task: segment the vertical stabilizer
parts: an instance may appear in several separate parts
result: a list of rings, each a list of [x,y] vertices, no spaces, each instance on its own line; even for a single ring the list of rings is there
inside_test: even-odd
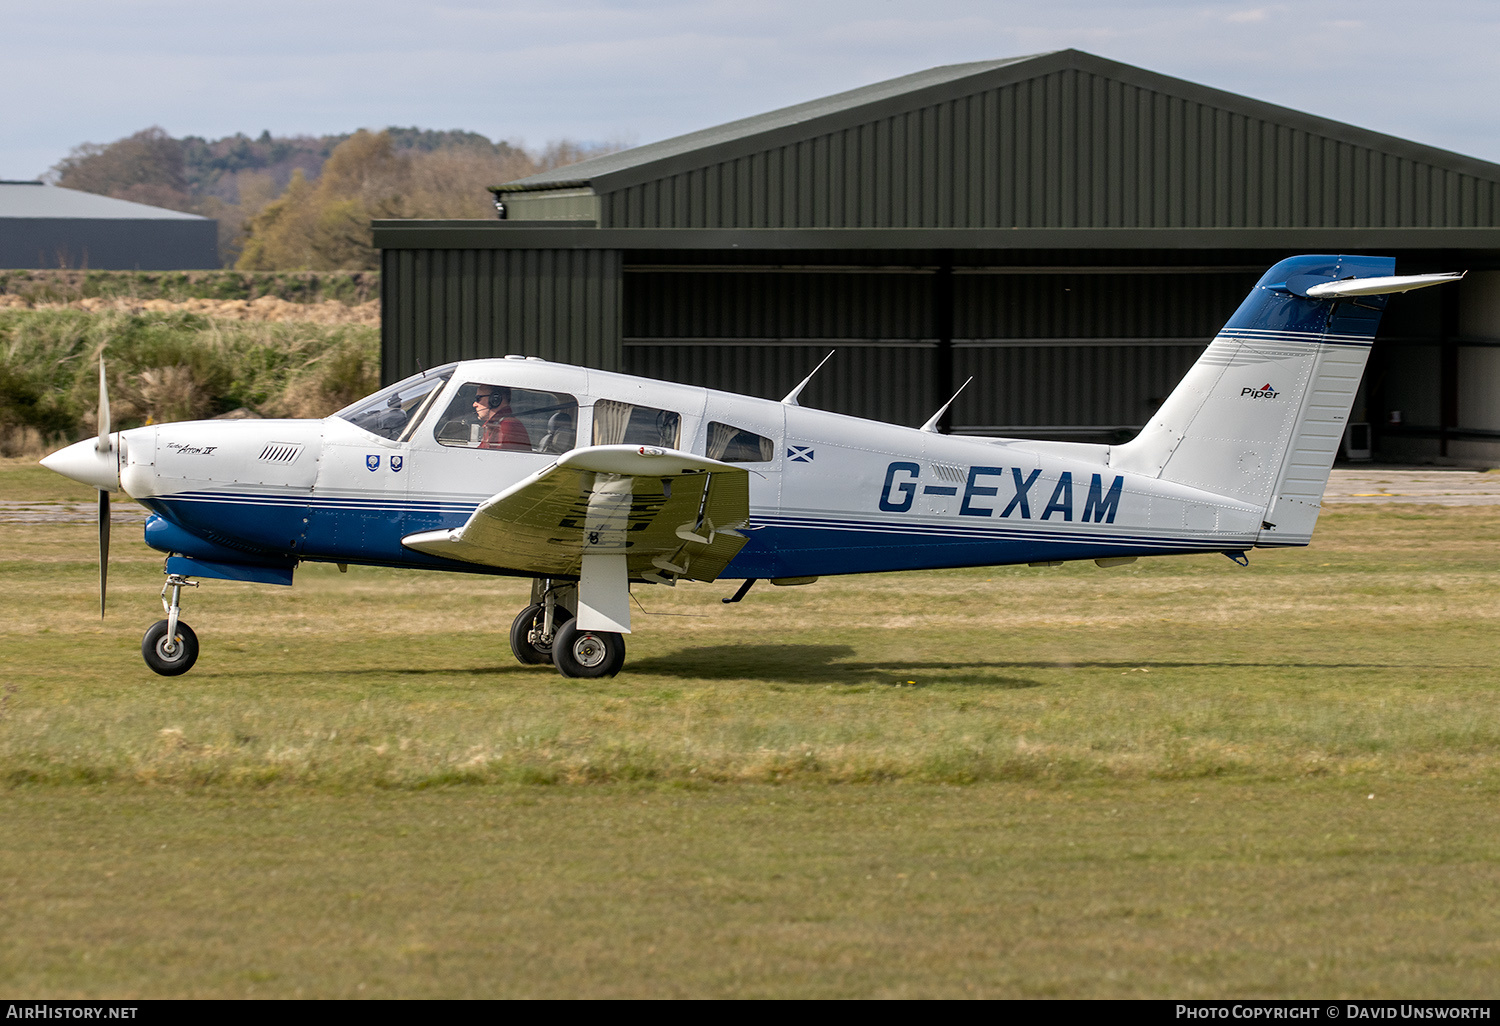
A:
[[[1414,287],[1415,279],[1393,278],[1393,258],[1358,256],[1298,256],[1278,263],[1264,276],[1138,437],[1112,451],[1111,466],[1211,491],[1260,506],[1267,511],[1257,545],[1303,545],[1309,542],[1327,480],[1387,298],[1384,294],[1354,294],[1348,279],[1380,279],[1391,284],[1386,293]]]

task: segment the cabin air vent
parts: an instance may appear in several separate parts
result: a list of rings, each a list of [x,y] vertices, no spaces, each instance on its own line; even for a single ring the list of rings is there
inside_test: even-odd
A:
[[[964,471],[956,465],[932,461],[931,466],[934,473],[939,479],[958,483],[966,481]]]
[[[303,443],[272,442],[267,444],[259,455],[258,460],[263,462],[289,464],[295,461],[301,453],[304,447]]]

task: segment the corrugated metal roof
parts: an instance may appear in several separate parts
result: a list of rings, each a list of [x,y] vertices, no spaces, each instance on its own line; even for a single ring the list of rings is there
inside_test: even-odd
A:
[[[207,220],[201,216],[45,184],[0,182],[0,219],[28,219],[35,218],[58,219],[178,220]]]
[[[1043,54],[937,67],[679,136],[536,174],[498,187],[502,191],[574,187],[590,183],[604,176],[808,122],[1027,61]]]
[[[603,199],[600,227],[790,227],[1087,224],[1360,224],[1491,224],[1488,193],[1500,180],[1500,165],[1149,71],[1072,49],[1014,58],[940,67],[546,172],[497,187],[502,194],[588,185]],[[1247,194],[1287,209],[1238,215],[1232,210],[1162,210],[1118,212],[1050,210],[1072,197],[1127,188],[1168,190],[1180,204],[1219,202],[1241,203]],[[958,214],[885,210],[834,211],[812,194],[822,189],[846,208],[866,192],[887,204],[913,197],[932,206],[945,190],[982,188],[984,202],[996,202],[1006,194],[984,176],[996,176],[1010,189],[1027,188],[1015,210],[965,210]],[[1325,192],[1352,209],[1300,211],[1298,196],[1259,197],[1273,178],[1284,193],[1298,182]],[[1467,204],[1469,192],[1483,209],[1447,211],[1450,201]],[[1185,156],[1195,179],[1174,187],[1169,176],[1182,176]],[[1389,205],[1373,218],[1353,206]],[[938,182],[937,177],[963,173],[965,182]],[[752,213],[707,209],[745,205]],[[874,176],[869,183],[850,182],[850,175]],[[1101,179],[1080,189],[1079,176]],[[1260,177],[1242,183],[1247,167]],[[881,190],[882,173],[895,177]]]

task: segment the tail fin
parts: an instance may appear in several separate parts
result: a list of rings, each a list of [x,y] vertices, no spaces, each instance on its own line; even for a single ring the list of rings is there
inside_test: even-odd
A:
[[[1112,450],[1110,463],[1120,469],[1196,487],[1265,508],[1258,546],[1306,545],[1310,540],[1333,461],[1389,293],[1454,280],[1454,275],[1393,276],[1394,258],[1361,256],[1298,256],[1277,263],[1264,276],[1137,438]]]

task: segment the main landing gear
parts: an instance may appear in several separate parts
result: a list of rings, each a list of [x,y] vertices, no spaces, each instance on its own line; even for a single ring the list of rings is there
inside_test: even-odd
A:
[[[183,587],[198,587],[197,583],[175,574],[170,574],[162,590],[162,602],[167,618],[152,625],[143,636],[142,652],[145,662],[156,673],[165,676],[175,676],[187,672],[195,663],[199,653],[199,645],[194,631],[180,619],[180,595]],[[170,602],[167,597],[170,590]]]
[[[533,587],[533,601],[514,620],[510,635],[511,647],[517,659],[523,664],[536,665],[551,662],[562,676],[572,678],[598,678],[615,676],[622,668],[625,656],[624,636],[618,633],[578,628],[573,610],[577,602],[577,584],[538,580]]]

